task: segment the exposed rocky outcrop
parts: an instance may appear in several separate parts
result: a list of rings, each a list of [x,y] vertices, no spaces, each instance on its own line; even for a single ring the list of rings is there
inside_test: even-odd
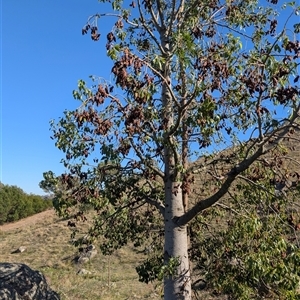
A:
[[[3,300],[58,300],[60,299],[59,295],[55,292],[51,290],[47,283],[45,278],[42,273],[33,270],[24,264],[14,263],[0,263],[0,299]]]
[[[97,251],[94,245],[89,245],[89,246],[81,248],[78,249],[80,254],[76,256],[73,260],[76,263],[83,264],[89,261],[97,255]]]

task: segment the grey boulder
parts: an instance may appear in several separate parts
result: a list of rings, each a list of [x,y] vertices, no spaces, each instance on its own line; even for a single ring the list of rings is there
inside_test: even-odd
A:
[[[58,294],[50,289],[43,274],[37,271],[33,270],[24,264],[14,263],[0,263],[0,299],[3,300],[61,300]]]

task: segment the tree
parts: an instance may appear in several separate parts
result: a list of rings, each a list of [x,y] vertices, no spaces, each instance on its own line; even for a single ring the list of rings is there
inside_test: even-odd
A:
[[[6,222],[11,222],[19,220],[21,218],[27,216],[25,215],[24,214],[26,205],[25,207],[26,196],[23,190],[20,188],[16,186],[12,186],[4,185],[1,189],[1,193],[0,193],[3,205],[5,207],[2,219],[3,223]]]
[[[6,186],[1,183],[0,194],[0,224],[2,224],[6,222],[7,221],[7,217],[10,209],[11,204],[11,200],[6,190]]]
[[[90,89],[83,80],[79,81],[78,88],[72,95],[81,102],[79,109],[64,112],[64,116],[56,123],[51,123],[56,146],[65,153],[64,164],[67,172],[57,177],[51,172],[44,174],[45,180],[40,184],[56,194],[54,202],[59,213],[68,213],[70,207],[85,204],[93,206],[98,213],[90,232],[91,239],[103,236],[106,242],[101,246],[103,252],[108,254],[132,240],[137,247],[154,241],[155,252],[138,269],[141,280],[148,281],[164,277],[164,299],[191,299],[191,269],[189,248],[195,250],[194,240],[187,237],[197,227],[204,231],[201,220],[207,211],[215,211],[216,204],[229,196],[231,203],[240,202],[254,212],[254,192],[261,193],[265,188],[265,198],[274,200],[272,187],[279,182],[286,182],[287,172],[278,161],[287,155],[281,146],[283,139],[298,129],[299,93],[297,68],[300,55],[300,44],[296,40],[300,25],[291,26],[293,15],[300,13],[294,2],[285,5],[280,20],[277,1],[262,4],[257,1],[176,1],[154,0],[134,1],[129,4],[117,0],[111,1],[114,12],[90,16],[81,34],[90,33],[93,41],[101,40],[98,26],[104,16],[116,19],[112,30],[107,33],[106,52],[113,62],[112,71],[115,83],[92,76],[93,85]],[[82,211],[78,211],[77,217],[85,218]],[[201,244],[207,251],[211,244]],[[296,176],[293,185],[297,186],[298,180]],[[229,147],[231,151],[222,151]]]
[[[23,218],[53,207],[51,200],[45,201],[41,196],[35,195],[29,195],[25,193],[22,189],[16,186],[5,185],[0,182],[0,224],[16,221]]]

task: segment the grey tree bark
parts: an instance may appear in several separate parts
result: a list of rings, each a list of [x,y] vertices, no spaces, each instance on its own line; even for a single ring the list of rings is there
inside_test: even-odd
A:
[[[165,213],[164,217],[165,229],[165,237],[164,260],[167,266],[170,262],[171,257],[180,264],[175,269],[175,274],[165,276],[164,281],[164,300],[191,300],[191,285],[188,251],[187,225],[178,226],[175,221],[185,213],[181,183],[178,179],[180,177],[178,173],[177,166],[179,162],[179,154],[176,148],[176,142],[173,137],[171,132],[174,125],[174,101],[169,88],[171,85],[171,73],[170,66],[171,54],[170,56],[172,46],[168,41],[168,37],[166,32],[161,32],[160,38],[165,54],[165,62],[163,68],[165,81],[162,86],[162,94],[161,94],[163,106],[162,115],[162,120],[165,120],[164,141],[164,159],[165,169],[164,173],[165,179]]]
[[[178,259],[179,265],[177,269],[177,274],[165,278],[164,283],[164,299],[167,300],[191,300],[191,286],[188,250],[187,225],[182,226],[178,226],[175,221],[179,217],[184,214],[184,206],[182,200],[182,192],[179,183],[169,181],[166,183],[165,190],[166,199],[165,220],[165,251],[164,249],[165,262],[167,263],[171,257]]]

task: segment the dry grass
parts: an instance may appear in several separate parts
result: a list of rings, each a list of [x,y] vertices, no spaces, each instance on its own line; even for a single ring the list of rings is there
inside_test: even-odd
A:
[[[19,226],[12,226],[7,230],[0,226],[0,261],[5,262],[13,262],[24,263],[28,265],[33,269],[41,271],[46,277],[52,289],[60,293],[62,300],[67,299],[77,300],[85,299],[89,300],[98,299],[108,300],[109,299],[160,299],[158,292],[153,285],[148,285],[139,282],[135,267],[142,260],[143,256],[129,247],[118,250],[114,255],[108,257],[99,253],[92,261],[82,266],[81,267],[93,273],[85,276],[76,274],[80,267],[72,262],[68,257],[73,256],[75,249],[69,242],[70,238],[70,230],[67,225],[67,221],[61,220],[53,213],[49,213],[45,215],[42,214],[39,220],[24,222]],[[12,254],[10,253],[21,246],[25,246],[27,248],[25,252]]]
[[[0,226],[0,262],[9,262],[24,263],[33,269],[41,271],[45,276],[51,288],[59,293],[62,300],[116,300],[161,299],[162,291],[162,286],[156,286],[153,284],[147,284],[139,282],[135,267],[143,260],[144,256],[132,247],[127,246],[117,251],[111,256],[105,256],[99,253],[88,263],[81,266],[73,263],[71,259],[77,251],[70,242],[70,229],[67,225],[68,221],[60,219],[55,215],[54,211],[47,211],[16,222],[7,224]],[[224,300],[227,297],[211,297],[208,291],[198,291],[202,295],[197,295],[197,299],[201,299],[205,300],[214,299]],[[81,267],[91,272],[91,275],[77,275],[77,272]],[[11,253],[21,246],[26,246],[26,251],[22,253]]]

